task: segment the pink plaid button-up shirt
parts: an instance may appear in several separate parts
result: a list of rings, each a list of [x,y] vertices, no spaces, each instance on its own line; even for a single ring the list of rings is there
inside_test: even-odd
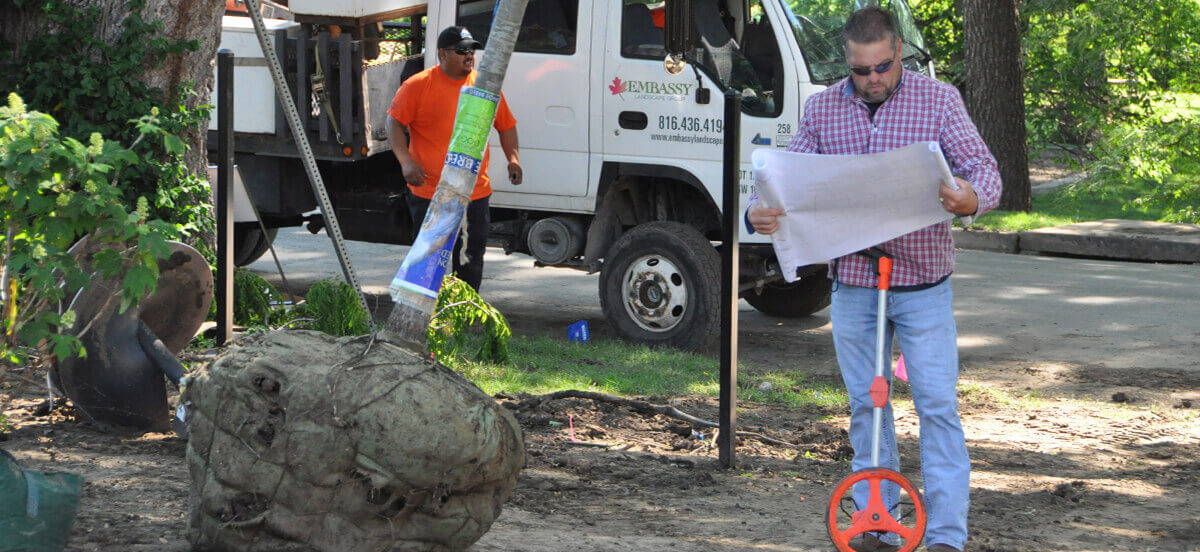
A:
[[[954,87],[906,69],[891,96],[880,106],[872,119],[867,104],[855,93],[853,82],[848,78],[808,98],[797,131],[788,147],[788,151],[837,155],[878,153],[906,146],[919,141],[935,141],[939,143],[953,173],[969,182],[978,196],[978,215],[995,207],[999,202],[1001,184],[996,162],[969,118],[960,95]],[[912,286],[936,282],[953,272],[955,255],[950,221],[946,220],[880,244],[879,248],[894,256],[891,286]],[[831,265],[830,276],[847,285],[875,287],[876,281],[872,262],[868,257],[855,254],[839,258]],[[758,200],[755,193],[750,200],[750,207]]]

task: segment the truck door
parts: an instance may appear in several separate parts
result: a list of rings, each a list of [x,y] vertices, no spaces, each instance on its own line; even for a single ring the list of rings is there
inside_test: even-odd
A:
[[[553,196],[583,196],[587,193],[588,165],[590,42],[587,23],[580,25],[580,13],[590,13],[593,0],[530,0],[526,9],[521,29],[503,84],[503,93],[518,122],[521,161],[524,173],[524,183],[518,187],[510,184],[506,172],[506,162],[496,134],[492,133],[489,172],[494,193],[491,203],[493,207],[537,208],[539,202],[545,202],[547,208],[558,205]],[[475,38],[486,45],[496,0],[458,0],[456,24],[467,27]]]
[[[605,59],[603,102],[603,151],[605,160],[676,166],[691,173],[707,188],[715,203],[720,205],[720,169],[724,128],[722,95],[731,88],[741,93],[743,106],[741,151],[744,159],[743,204],[749,193],[749,155],[757,147],[786,147],[795,127],[799,111],[797,57],[792,46],[781,50],[780,43],[787,45],[785,17],[775,0],[694,0],[697,47],[688,55],[689,65],[680,75],[670,76],[663,69],[664,56],[661,4],[647,4],[640,0],[621,0],[610,14],[610,25],[620,33],[609,33],[612,44]]]

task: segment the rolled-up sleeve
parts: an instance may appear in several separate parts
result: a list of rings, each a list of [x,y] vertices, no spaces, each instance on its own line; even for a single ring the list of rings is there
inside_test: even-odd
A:
[[[964,104],[956,89],[949,88],[945,102],[944,119],[940,127],[939,143],[946,155],[952,172],[968,181],[978,197],[978,209],[975,215],[980,215],[998,206],[1002,189],[1002,185],[996,160],[981,137],[976,127],[969,117]]]

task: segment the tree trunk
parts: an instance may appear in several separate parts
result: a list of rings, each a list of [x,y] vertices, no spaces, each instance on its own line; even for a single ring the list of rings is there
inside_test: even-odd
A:
[[[191,108],[211,102],[211,92],[214,80],[213,62],[219,41],[221,17],[225,7],[216,0],[147,0],[142,12],[142,19],[150,23],[160,23],[163,37],[173,40],[195,40],[200,49],[171,55],[159,66],[143,71],[145,82],[151,87],[169,91],[176,85],[191,82],[194,93],[184,99],[187,108]],[[41,2],[30,2],[20,7],[11,2],[0,2],[0,41],[23,43],[44,32],[56,32],[61,29],[51,29],[41,15]],[[129,14],[128,0],[64,0],[65,5],[82,8],[100,7],[98,38],[109,44],[114,43],[123,31],[123,22]],[[189,168],[195,173],[203,177],[207,164],[204,140],[207,124],[180,137],[192,146],[186,157]]]
[[[997,159],[1003,184],[1000,209],[1031,211],[1031,188],[1028,170],[1028,153],[1026,136],[1022,55],[1016,0],[962,0],[964,35],[964,56],[966,79],[966,105],[984,140]]]

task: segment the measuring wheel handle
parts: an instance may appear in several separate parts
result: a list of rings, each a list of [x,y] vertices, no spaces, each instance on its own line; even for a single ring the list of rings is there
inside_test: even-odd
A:
[[[850,545],[851,538],[867,532],[885,532],[897,534],[904,542],[898,552],[911,552],[915,550],[923,538],[927,520],[924,502],[915,486],[902,474],[886,468],[873,467],[857,471],[843,479],[834,490],[827,506],[826,525],[830,539],[840,552],[855,552]],[[891,514],[884,503],[881,484],[886,480],[896,484],[907,493],[913,502],[912,520],[903,524]],[[867,507],[862,510],[848,514],[842,511],[839,505],[848,492],[852,494],[854,485],[860,482],[868,482],[870,490]],[[843,530],[838,527],[839,516],[847,516],[851,519],[849,527]]]

